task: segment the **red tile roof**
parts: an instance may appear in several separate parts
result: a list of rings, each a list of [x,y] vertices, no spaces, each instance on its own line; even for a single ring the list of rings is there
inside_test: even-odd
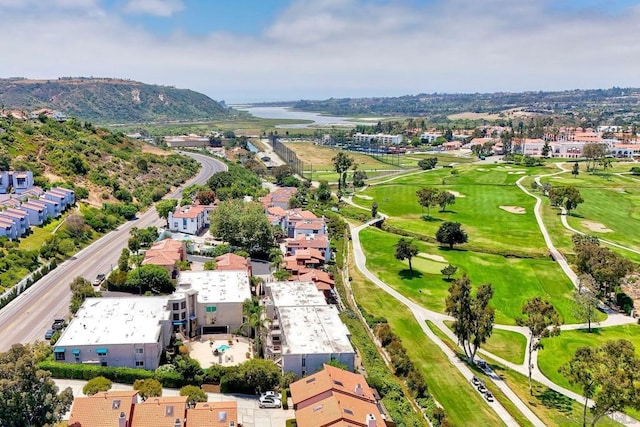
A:
[[[122,413],[128,422],[131,420],[133,404],[138,400],[138,391],[115,391],[113,392],[101,392],[89,397],[79,397],[75,398],[71,411],[68,423],[69,427],[119,427],[119,418]]]

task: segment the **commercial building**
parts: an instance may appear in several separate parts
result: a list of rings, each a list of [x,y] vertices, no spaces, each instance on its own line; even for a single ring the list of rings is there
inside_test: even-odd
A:
[[[356,144],[366,144],[374,142],[385,145],[400,144],[403,140],[403,136],[399,134],[394,135],[378,133],[379,134],[368,134],[356,133],[353,137],[353,142]]]
[[[87,298],[59,339],[54,348],[54,359],[61,362],[139,368],[153,370],[157,368],[163,351],[170,341],[171,333],[171,311],[167,304],[167,297]]]

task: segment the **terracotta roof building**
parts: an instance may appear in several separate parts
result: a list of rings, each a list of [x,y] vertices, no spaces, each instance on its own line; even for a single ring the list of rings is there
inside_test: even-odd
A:
[[[225,402],[204,402],[197,403],[195,407],[188,409],[186,420],[186,427],[198,427],[202,426],[211,427],[229,427],[238,425],[238,415],[237,402],[233,401]]]
[[[134,407],[131,427],[184,427],[184,421],[186,417],[188,396],[173,396],[171,397],[155,397],[149,398],[142,403],[137,403]]]
[[[238,271],[236,270],[246,271],[251,278],[252,272],[251,267],[250,260],[244,257],[232,253],[228,253],[223,255],[216,257],[216,270],[229,271]]]
[[[142,265],[158,265],[164,267],[167,271],[174,280],[179,272],[177,262],[186,260],[186,247],[184,242],[171,239],[164,239],[154,243],[145,253]]]
[[[138,391],[114,391],[112,392],[101,392],[89,397],[76,397],[73,403],[68,424],[69,427],[132,427],[131,423],[134,405],[138,402]]]
[[[378,427],[395,424],[384,415],[384,408],[379,404],[376,393],[369,387],[364,376],[347,371],[325,364],[323,370],[292,383],[290,387],[293,402],[296,413],[296,419],[298,427],[347,426]]]

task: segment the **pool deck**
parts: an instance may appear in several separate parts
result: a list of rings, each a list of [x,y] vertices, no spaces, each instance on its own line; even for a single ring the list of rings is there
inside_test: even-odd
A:
[[[191,357],[199,361],[202,368],[208,368],[214,364],[225,366],[236,366],[250,359],[246,355],[248,352],[253,357],[250,348],[250,340],[246,337],[224,334],[219,335],[206,335],[199,338],[187,342]],[[221,346],[228,346],[229,348],[223,351],[219,351],[216,356],[215,351]]]

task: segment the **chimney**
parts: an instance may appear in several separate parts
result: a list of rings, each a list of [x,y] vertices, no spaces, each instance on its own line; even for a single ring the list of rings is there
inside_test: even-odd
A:
[[[363,396],[364,392],[363,386],[359,383],[355,386],[355,388],[354,393],[358,396]]]
[[[175,422],[174,423],[174,427],[181,427],[182,425],[182,424],[179,418],[176,418]]]
[[[366,419],[366,426],[369,427],[377,427],[377,424],[375,416],[372,414],[367,414]]]
[[[127,427],[127,421],[124,412],[121,412],[119,417],[118,420],[118,427]]]

